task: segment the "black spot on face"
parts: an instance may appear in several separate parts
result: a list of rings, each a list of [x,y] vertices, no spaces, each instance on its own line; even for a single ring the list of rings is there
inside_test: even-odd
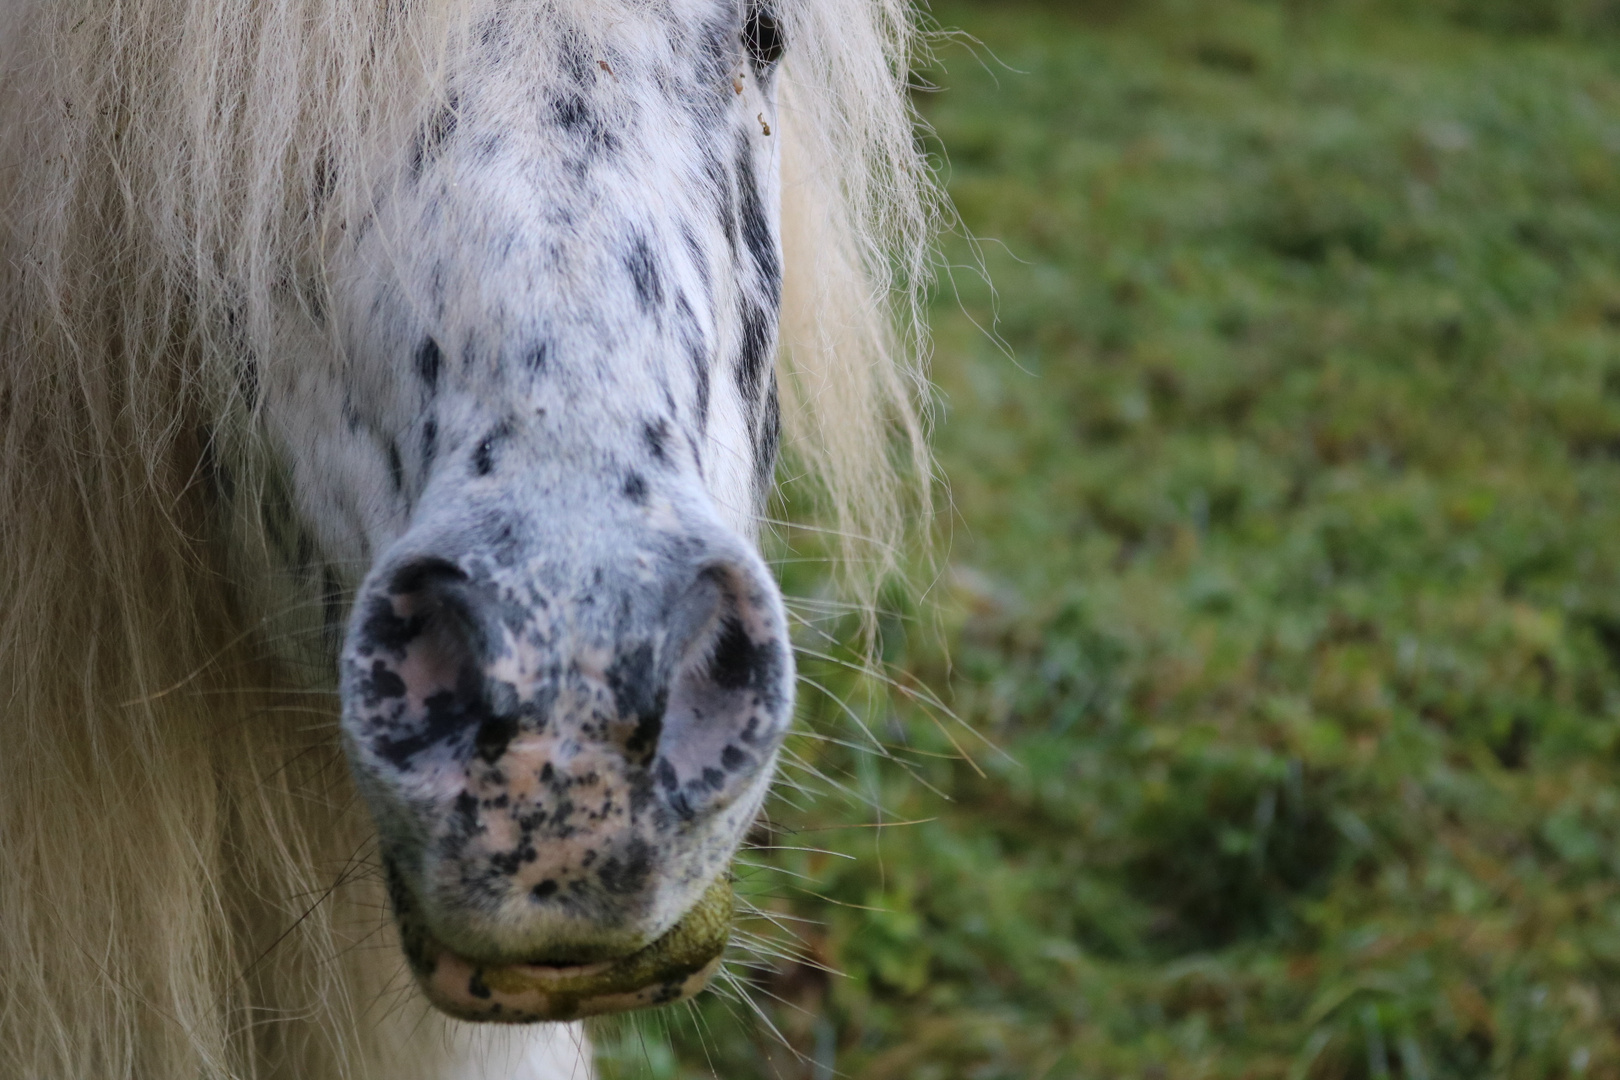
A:
[[[346,427],[350,433],[357,433],[363,424],[363,420],[359,412],[354,405],[352,397],[346,391],[341,407],[341,413]]]
[[[754,169],[752,149],[745,137],[739,140],[736,168],[740,203],[739,211],[742,237],[773,307],[780,305],[781,269],[774,238],[764,204],[760,194]]]
[[[537,901],[543,901],[556,894],[559,890],[558,883],[552,879],[544,879],[531,889],[531,897]]]
[[[649,453],[654,460],[660,463],[668,463],[667,445],[670,433],[668,421],[662,417],[657,420],[643,425],[643,438]]]
[[[705,292],[712,291],[711,271],[707,253],[700,244],[694,231],[689,223],[683,222],[681,226],[681,234],[692,266],[696,269]]]
[[[645,238],[637,234],[625,259],[625,264],[632,278],[641,310],[646,314],[664,304],[664,290],[661,275],[655,258]]]
[[[648,497],[648,487],[646,481],[639,473],[631,472],[626,477],[623,488],[623,492],[628,499],[638,505],[645,505]]]
[[[696,416],[698,431],[706,430],[710,399],[710,357],[704,342],[699,339],[688,340],[688,346],[696,396]]]
[[[422,467],[424,475],[430,471],[437,452],[437,444],[438,426],[435,417],[429,417],[423,422],[422,433]]]
[[[417,374],[426,386],[430,393],[436,390],[443,359],[442,349],[433,337],[429,336],[423,339],[416,351],[414,360]]]
[[[589,107],[582,95],[576,93],[567,95],[554,103],[554,112],[557,122],[568,132],[578,132],[591,126],[592,117]]]
[[[494,470],[496,449],[510,436],[510,428],[505,424],[501,424],[489,432],[476,446],[473,456],[473,472],[480,477],[487,476]]]
[[[606,892],[616,895],[630,895],[642,891],[651,873],[653,852],[651,846],[637,837],[629,842],[622,859],[617,856],[606,859],[597,871],[598,878]]]
[[[384,701],[403,698],[407,690],[404,680],[380,659],[375,659],[369,672],[357,680],[357,690],[359,698],[364,706],[369,709],[375,709]]]
[[[396,615],[391,600],[383,597],[371,599],[366,608],[366,617],[360,631],[361,638],[365,646],[386,651],[394,654],[401,654],[420,633],[424,623],[420,618]],[[372,674],[374,680],[379,677],[375,668]],[[400,693],[403,693],[403,683],[400,683]]]
[[[623,719],[635,719],[636,728],[625,746],[630,756],[644,764],[655,751],[668,701],[667,677],[659,669],[651,646],[645,642],[619,656],[606,672],[606,680],[614,696],[619,716]]]
[[[592,58],[586,47],[586,43],[577,30],[567,30],[558,39],[558,60],[563,71],[577,84],[582,86],[587,85],[593,74]]]
[[[735,373],[738,390],[743,400],[752,410],[760,404],[764,379],[773,344],[774,328],[773,321],[765,310],[756,304],[745,303],[741,312],[742,340]]]
[[[410,769],[414,757],[436,746],[450,746],[457,754],[465,751],[468,733],[481,733],[483,723],[489,719],[487,708],[479,692],[477,672],[469,666],[461,672],[455,688],[438,691],[424,699],[422,715],[409,727],[385,730],[370,743],[377,754],[398,769]],[[477,799],[467,796],[475,809]]]
[[[733,258],[737,254],[739,239],[733,180],[728,174],[719,155],[709,148],[705,148],[703,168],[706,181],[713,194],[718,220]]]
[[[552,112],[557,124],[566,132],[577,137],[584,143],[587,150],[586,158],[575,162],[575,171],[582,175],[587,167],[587,158],[603,152],[611,152],[617,149],[618,139],[604,118],[593,111],[589,103],[582,94],[571,92],[553,101]]]

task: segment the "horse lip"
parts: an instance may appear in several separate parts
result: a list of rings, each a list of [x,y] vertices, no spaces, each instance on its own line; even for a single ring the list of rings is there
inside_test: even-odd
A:
[[[561,1021],[664,1004],[692,996],[702,990],[720,966],[729,931],[733,900],[729,882],[723,874],[673,927],[649,945],[618,959],[578,965],[555,965],[527,962],[487,964],[461,957],[428,935],[415,976],[432,1005],[462,1020],[515,1023]]]
[[[535,962],[516,963],[498,966],[521,972],[527,977],[543,981],[549,979],[560,981],[592,976],[600,974],[612,968],[617,961],[609,960],[589,964],[571,965],[560,965]]]

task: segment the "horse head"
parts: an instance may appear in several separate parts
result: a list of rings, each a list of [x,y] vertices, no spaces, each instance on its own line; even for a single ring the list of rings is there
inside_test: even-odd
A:
[[[382,858],[409,962],[432,1001],[461,1018],[558,1019],[676,999],[700,988],[719,962],[730,911],[727,864],[760,806],[791,715],[793,668],[780,595],[754,544],[755,523],[772,478],[779,424],[773,361],[781,288],[774,74],[785,42],[764,2],[686,0],[621,10],[615,22],[568,18],[567,5],[498,7],[453,53],[443,92],[376,168],[375,198],[334,240],[323,333],[341,343],[340,359],[316,374],[305,364],[265,377],[259,409],[320,549],[364,566],[340,649],[342,728],[351,765],[380,830]]]

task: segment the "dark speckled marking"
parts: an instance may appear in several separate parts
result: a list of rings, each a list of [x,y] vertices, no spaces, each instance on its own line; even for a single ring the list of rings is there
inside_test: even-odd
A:
[[[623,719],[636,721],[636,728],[626,744],[626,751],[632,759],[645,762],[656,749],[668,701],[668,676],[659,670],[652,646],[644,642],[622,653],[606,671],[606,681],[613,694],[618,714]]]
[[[639,473],[630,472],[626,477],[623,487],[624,496],[637,505],[646,505],[648,497],[648,487],[646,481]]]
[[[742,341],[735,372],[738,391],[751,410],[757,410],[761,402],[761,395],[764,379],[774,342],[774,326],[770,315],[760,306],[751,302],[744,304],[741,314]]]
[[[705,157],[704,166],[705,179],[713,193],[718,220],[727,241],[730,254],[736,257],[739,242],[738,227],[733,179],[727,172],[719,156],[710,151]]]
[[[742,237],[766,290],[773,308],[780,303],[781,269],[774,238],[759,190],[754,168],[752,151],[746,139],[741,139],[738,145],[736,163],[740,203],[739,212]]]
[[[625,263],[634,284],[639,305],[643,313],[648,313],[663,306],[664,300],[664,287],[657,262],[645,236],[638,233],[632,241]]]
[[[582,87],[589,86],[594,76],[595,69],[586,43],[579,31],[568,29],[561,34],[558,41],[558,58],[564,73],[570,77],[574,83]]]
[[[438,427],[436,419],[430,416],[422,424],[422,470],[424,475],[430,471],[437,455]]]
[[[393,653],[402,653],[421,632],[423,623],[416,617],[406,618],[396,615],[391,601],[385,597],[375,597],[367,604],[365,621],[361,629],[361,638],[365,645]]]
[[[695,383],[697,427],[700,433],[707,429],[710,398],[710,385],[709,352],[702,341],[691,341],[689,345],[691,366]]]
[[[370,670],[358,683],[360,699],[366,708],[374,710],[386,701],[400,699],[406,695],[407,687],[403,680],[382,659],[375,659]]]
[[[473,455],[473,470],[475,475],[479,477],[487,477],[494,469],[494,444],[491,438],[487,437],[478,443]]]
[[[670,426],[668,420],[663,418],[643,424],[643,439],[653,460],[661,464],[669,464],[669,459],[667,447],[670,435]]]
[[[430,392],[436,391],[443,360],[442,349],[433,337],[429,336],[424,338],[417,348],[414,359],[416,373]]]
[[[645,841],[635,837],[625,846],[624,857],[613,856],[604,860],[596,872],[598,880],[609,894],[622,895],[638,893],[644,889],[651,870],[653,850]]]
[[[485,707],[478,692],[476,671],[464,670],[455,689],[442,690],[426,698],[420,721],[411,727],[383,730],[371,742],[376,754],[398,770],[407,770],[416,756],[435,747],[460,742],[465,747],[465,732],[476,729],[485,717]]]

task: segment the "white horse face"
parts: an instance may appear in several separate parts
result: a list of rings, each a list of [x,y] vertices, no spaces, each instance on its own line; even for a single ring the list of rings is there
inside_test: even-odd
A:
[[[367,565],[341,649],[343,728],[352,765],[375,817],[408,959],[435,1004],[464,1018],[554,1019],[674,999],[702,987],[725,942],[727,864],[762,800],[791,711],[792,665],[779,594],[751,539],[776,455],[777,411],[772,359],[781,290],[773,73],[784,42],[762,0],[686,0],[620,7],[618,20],[574,18],[558,3],[501,6],[473,31],[449,74],[447,99],[425,106],[417,137],[397,147],[373,212],[345,230],[330,311],[346,357],[329,371],[263,387],[263,414],[281,449],[297,500],[323,551]]]

